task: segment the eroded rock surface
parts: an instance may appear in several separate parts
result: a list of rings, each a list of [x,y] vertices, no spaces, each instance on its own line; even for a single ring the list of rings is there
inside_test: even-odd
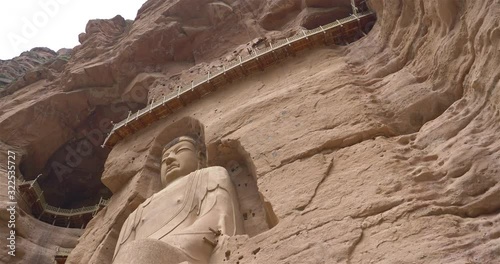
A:
[[[0,60],[0,97],[14,93],[14,92],[38,81],[44,79],[54,80],[59,72],[61,72],[64,66],[71,56],[72,49],[61,49],[56,52],[46,48],[34,48],[29,51],[24,52],[19,56],[9,60]]]

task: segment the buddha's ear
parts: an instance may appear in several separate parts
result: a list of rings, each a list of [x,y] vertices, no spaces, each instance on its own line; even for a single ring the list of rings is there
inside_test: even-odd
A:
[[[206,167],[206,155],[202,152],[204,151],[198,150],[197,151],[197,155],[199,162],[199,168],[203,168]]]

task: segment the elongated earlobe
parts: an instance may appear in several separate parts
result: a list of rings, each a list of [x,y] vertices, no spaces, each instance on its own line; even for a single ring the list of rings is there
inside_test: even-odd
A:
[[[198,150],[197,152],[198,164],[198,169],[202,169],[204,166],[203,156],[201,151]]]

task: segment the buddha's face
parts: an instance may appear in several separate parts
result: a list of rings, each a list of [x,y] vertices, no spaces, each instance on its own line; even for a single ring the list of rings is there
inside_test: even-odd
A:
[[[161,181],[164,188],[166,186],[175,180],[182,177],[187,175],[192,172],[198,169],[199,159],[199,153],[197,153],[197,148],[189,141],[182,140],[165,151],[164,151],[162,156],[161,163]]]

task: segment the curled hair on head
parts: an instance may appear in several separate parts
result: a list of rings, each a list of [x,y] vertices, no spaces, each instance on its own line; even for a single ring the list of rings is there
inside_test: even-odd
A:
[[[201,141],[199,136],[194,134],[189,134],[175,138],[165,145],[162,151],[162,155],[164,154],[166,150],[170,149],[173,146],[183,141],[187,141],[191,143],[195,146],[196,150],[196,151],[200,153],[200,168],[205,167],[206,165],[206,148],[205,143]]]

